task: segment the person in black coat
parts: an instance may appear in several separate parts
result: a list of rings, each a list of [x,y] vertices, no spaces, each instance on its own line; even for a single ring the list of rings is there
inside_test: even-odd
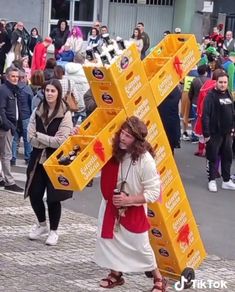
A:
[[[43,41],[41,36],[40,36],[37,28],[35,27],[34,26],[31,30],[29,39],[28,43],[29,59],[29,63],[31,67],[32,58],[35,46],[36,46],[36,44]]]
[[[159,113],[170,145],[173,155],[174,153],[174,149],[176,148],[180,148],[180,135],[181,137],[180,128],[179,107],[179,103],[181,96],[181,92],[178,86],[172,90],[172,91],[158,107]]]
[[[13,66],[6,69],[6,79],[4,83],[0,87],[0,150],[0,154],[2,169],[2,173],[0,173],[0,186],[5,188],[5,192],[6,191],[19,194],[23,193],[23,189],[17,185],[16,186],[15,180],[11,172],[10,164],[10,160],[12,156],[12,151],[11,146],[12,142],[16,129],[19,116],[18,97],[18,92],[19,90],[17,85],[19,78],[19,70]]]
[[[28,49],[27,45],[28,41],[28,38],[24,30],[24,25],[22,22],[18,22],[16,25],[16,29],[12,32],[11,38],[12,48],[15,54],[15,60],[20,60],[21,58],[22,57],[28,55]]]
[[[59,51],[65,43],[69,35],[69,27],[67,21],[64,19],[60,19],[57,24],[57,27],[54,29],[52,31],[50,35],[51,39],[52,38],[55,49],[54,54],[56,59],[56,57]]]

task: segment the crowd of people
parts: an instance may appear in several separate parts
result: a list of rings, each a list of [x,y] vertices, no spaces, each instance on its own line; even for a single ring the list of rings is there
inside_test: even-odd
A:
[[[72,191],[62,191],[54,188],[43,167],[43,163],[71,134],[76,133],[76,126],[83,121],[96,107],[89,85],[83,70],[83,65],[87,62],[92,62],[92,50],[100,53],[98,47],[114,44],[109,35],[108,27],[95,22],[85,42],[81,29],[76,25],[70,30],[66,20],[61,19],[51,34],[43,39],[36,28],[32,28],[29,38],[25,32],[23,22],[17,22],[12,32],[7,30],[5,21],[0,21],[0,71],[2,83],[0,87],[0,149],[2,170],[0,178],[0,187],[14,193],[23,194],[28,197],[38,222],[29,233],[29,238],[34,241],[47,233],[46,245],[56,245],[59,238],[57,231],[61,216],[61,201],[72,197]],[[113,157],[102,170],[101,183],[103,198],[99,215],[98,237],[96,246],[95,259],[100,266],[110,269],[110,274],[99,283],[102,288],[110,288],[124,284],[123,272],[140,272],[151,271],[154,279],[153,292],[166,291],[166,280],[161,276],[148,238],[147,203],[158,201],[160,194],[160,181],[154,161],[154,151],[146,140],[147,132],[146,125],[134,116],[125,121],[113,140]],[[201,45],[201,59],[197,66],[189,74],[166,98],[158,108],[173,154],[175,148],[180,148],[181,132],[183,140],[198,143],[197,156],[207,156],[208,188],[212,193],[217,191],[216,177],[223,176],[222,189],[235,190],[235,184],[231,178],[231,168],[233,155],[235,148],[233,141],[234,130],[235,64],[235,42],[231,31],[227,31],[224,38],[220,31],[221,27],[215,27],[211,36],[205,36]],[[27,165],[27,178],[25,190],[16,184],[11,172],[11,166],[17,165],[17,153],[21,136],[24,143],[24,158]],[[150,45],[149,35],[144,31],[144,23],[138,22],[129,41],[135,43],[143,60]],[[72,110],[65,98],[72,93],[78,106]],[[47,226],[45,205],[43,200],[46,189],[47,195],[49,229]],[[52,43],[54,47],[54,57],[48,58],[47,49]],[[179,103],[181,107],[182,127],[179,114]],[[192,133],[189,137],[189,123],[191,123]],[[177,28],[174,33],[180,33],[181,29]],[[164,37],[171,32],[164,31]]]
[[[201,59],[195,68],[192,69],[179,86],[180,91],[175,89],[171,93],[162,103],[159,108],[163,123],[173,152],[175,148],[180,148],[180,139],[194,143],[198,145],[194,155],[207,158],[208,184],[208,189],[212,192],[217,192],[217,187],[216,178],[222,177],[222,189],[235,190],[235,185],[231,172],[232,160],[235,154],[234,129],[235,115],[234,111],[235,91],[235,42],[232,31],[227,31],[224,36],[220,33],[223,26],[219,25],[213,29],[213,33],[204,37],[200,46],[201,54]],[[181,124],[178,112],[178,107],[180,103],[180,108]],[[191,137],[189,134],[189,126],[191,126]],[[170,33],[166,31],[166,35]]]

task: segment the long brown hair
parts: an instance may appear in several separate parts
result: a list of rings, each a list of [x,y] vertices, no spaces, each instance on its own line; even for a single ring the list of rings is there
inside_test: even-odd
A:
[[[120,141],[120,134],[122,130],[125,130],[133,136],[135,137],[135,140],[128,151],[131,155],[133,162],[137,161],[141,155],[148,151],[152,156],[153,157],[155,157],[154,149],[152,147],[149,142],[146,141],[146,137],[148,133],[148,131],[146,125],[138,118],[134,116],[133,116],[129,118],[128,118],[122,125],[120,129],[115,135],[114,139],[113,140],[113,155],[118,162],[122,161],[125,154],[127,153],[126,150],[120,149],[119,145]]]
[[[52,79],[46,82],[45,82],[43,86],[44,94],[45,95],[45,90],[47,86],[47,85],[51,85],[55,87],[57,89],[58,93],[56,104],[55,108],[53,112],[49,118],[48,112],[49,114],[49,107],[46,99],[44,95],[44,97],[42,102],[43,104],[43,113],[42,117],[45,122],[45,125],[48,125],[52,119],[56,116],[59,110],[61,102],[62,102],[62,87],[58,79]]]

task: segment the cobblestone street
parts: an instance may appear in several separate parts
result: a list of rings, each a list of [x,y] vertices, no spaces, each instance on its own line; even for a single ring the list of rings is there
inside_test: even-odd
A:
[[[77,213],[63,209],[61,222],[59,230],[60,239],[56,247],[45,246],[44,242],[45,238],[37,241],[30,241],[27,237],[30,226],[36,222],[28,200],[24,201],[21,196],[11,194],[0,191],[0,291],[8,292],[51,291],[69,291],[73,292],[88,291],[105,291],[105,289],[99,288],[98,283],[100,279],[107,275],[107,271],[101,269],[93,263],[93,256],[96,234],[96,219]],[[227,289],[217,289],[220,291],[235,291],[235,261],[226,261],[215,256],[209,255],[204,263],[196,273],[196,278],[199,280],[227,281]],[[152,280],[147,278],[142,274],[133,275],[125,275],[126,284],[122,286],[111,290],[113,291],[151,291],[152,285]],[[191,288],[187,291],[217,291],[215,288],[209,290],[209,284],[206,288]],[[169,291],[177,291],[173,288],[174,282],[170,280],[169,287]]]

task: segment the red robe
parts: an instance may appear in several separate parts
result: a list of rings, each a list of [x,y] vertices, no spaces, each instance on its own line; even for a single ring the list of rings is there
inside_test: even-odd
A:
[[[215,87],[216,81],[210,79],[205,82],[201,88],[199,93],[197,107],[197,118],[194,129],[195,133],[196,134],[201,136],[202,134],[202,118],[204,103],[205,98],[210,90],[214,88]]]
[[[102,229],[102,235],[101,233],[102,238],[109,238],[109,239],[113,238],[113,234],[115,222],[118,215],[118,209],[113,205],[112,201],[113,191],[116,187],[118,173],[119,163],[115,162],[114,158],[111,158],[102,169],[101,176],[101,189],[104,199],[107,200],[107,204],[104,216],[103,224]],[[142,233],[150,229],[150,224],[146,215],[143,205],[139,206],[129,206],[125,212],[125,216],[120,218],[120,224],[125,227],[129,231],[135,233]]]
[[[47,53],[47,48],[45,46],[43,42],[41,43],[39,43],[35,45],[32,61],[31,70],[32,74],[35,70],[43,70],[45,69]]]

